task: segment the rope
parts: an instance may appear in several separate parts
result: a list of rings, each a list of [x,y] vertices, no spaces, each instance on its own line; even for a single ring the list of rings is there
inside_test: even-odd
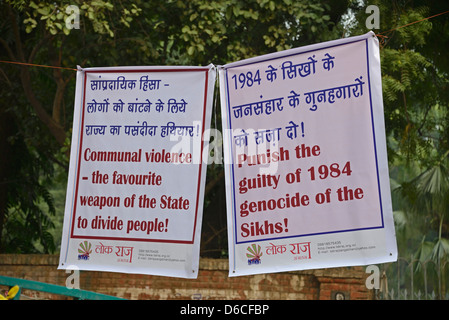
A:
[[[381,38],[382,42],[385,42],[385,39],[389,37],[385,35],[394,31],[414,24],[433,18],[444,14],[449,13],[449,9],[448,11],[442,12],[413,22],[394,28],[393,29],[376,34],[377,37]],[[62,69],[74,71],[78,70],[73,68],[62,67],[43,65],[27,63],[19,62],[8,61],[4,61],[0,60],[1,63],[6,63],[22,65],[38,67],[42,67],[58,69]]]
[[[399,29],[415,24],[432,18],[448,13],[449,13],[449,9],[448,11],[442,12],[422,19],[397,27],[390,30],[378,33],[376,36],[381,38],[384,43],[386,37],[387,38],[389,37],[387,36],[382,34],[387,34]]]
[[[58,69],[62,69],[76,71],[78,70],[73,68],[61,67],[53,66],[43,65],[27,63],[20,62],[8,61],[4,61],[0,60],[1,63],[6,63],[22,65],[38,67],[42,67]]]

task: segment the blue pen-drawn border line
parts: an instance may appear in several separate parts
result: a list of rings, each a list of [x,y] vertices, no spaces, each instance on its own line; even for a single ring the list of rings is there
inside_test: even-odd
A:
[[[379,203],[381,219],[381,225],[377,226],[359,228],[339,230],[287,236],[248,240],[242,241],[237,241],[237,225],[235,191],[234,183],[235,179],[234,174],[234,166],[233,162],[234,156],[234,151],[231,142],[230,145],[230,153],[231,157],[230,168],[231,174],[232,206],[234,228],[234,232],[233,236],[235,245],[244,243],[266,241],[284,239],[319,235],[350,232],[377,229],[381,229],[385,227],[384,222],[383,210],[378,163],[377,147],[375,134],[374,117],[371,88],[371,81],[369,69],[369,59],[368,38],[338,44],[297,53],[293,53],[288,55],[275,57],[237,65],[229,68],[225,70],[226,88],[227,95],[228,113],[229,134],[232,139],[231,133],[232,131],[231,117],[229,88],[228,73],[228,69],[237,68],[254,64],[305,54],[307,53],[355,43],[365,41],[366,53],[366,62],[368,78],[369,99],[370,105],[372,130],[373,136],[376,169]]]

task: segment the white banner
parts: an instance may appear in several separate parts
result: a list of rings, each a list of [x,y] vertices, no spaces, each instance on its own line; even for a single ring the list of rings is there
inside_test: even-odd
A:
[[[262,56],[233,63],[221,67],[219,71],[223,126],[227,203],[230,276],[319,268],[373,264],[397,260],[397,252],[391,205],[383,109],[379,51],[377,37],[371,32],[366,35],[332,41]]]
[[[209,131],[213,96],[216,74],[215,68],[211,65],[206,67],[127,67],[89,68],[78,71],[76,92],[72,143],[64,225],[59,269],[69,269],[75,266],[82,270],[93,270],[148,274],[188,278],[196,278],[198,272],[200,236],[202,218],[206,165],[202,160],[202,154],[207,152],[209,137],[202,134]]]

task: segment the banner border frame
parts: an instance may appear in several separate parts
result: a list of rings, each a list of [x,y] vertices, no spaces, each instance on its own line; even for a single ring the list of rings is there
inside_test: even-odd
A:
[[[86,81],[87,73],[138,73],[185,72],[205,72],[204,95],[202,111],[202,134],[204,133],[206,113],[208,97],[209,73],[213,65],[205,67],[181,67],[177,68],[171,67],[152,67],[144,68],[140,67],[132,68],[126,67],[110,68],[106,69],[100,68],[87,68],[82,70],[83,74],[82,95],[80,122],[80,128],[77,146],[76,171],[76,177],[74,183],[74,188],[73,203],[70,215],[70,227],[68,237],[68,242],[71,239],[86,239],[101,240],[124,241],[153,242],[180,244],[194,244],[197,229],[199,204],[202,185],[201,184],[202,170],[203,162],[201,158],[199,165],[198,174],[196,204],[192,240],[179,240],[157,239],[133,238],[110,237],[81,235],[74,235],[74,221],[76,214],[76,210],[80,169],[81,161],[81,153],[83,136],[86,88]],[[201,150],[200,154],[202,155],[204,148],[204,142],[201,138]]]
[[[233,187],[232,202],[233,214],[232,218],[233,222],[233,233],[234,245],[257,242],[293,238],[339,233],[352,232],[366,230],[381,229],[385,228],[382,196],[381,196],[377,146],[375,129],[372,97],[371,88],[371,76],[369,71],[370,65],[368,43],[369,37],[363,36],[362,38],[336,44],[329,45],[304,51],[294,50],[294,53],[283,55],[278,53],[275,57],[270,57],[270,55],[258,57],[261,59],[252,59],[244,60],[241,62],[248,61],[247,63],[236,63],[229,67],[224,66],[226,89],[227,92],[226,97],[228,118],[229,128],[229,135],[232,131],[231,118],[231,111],[229,97],[229,88],[228,69],[230,69],[273,60],[304,54],[315,51],[361,42],[365,42],[366,63],[368,80],[369,97],[371,121],[371,128],[375,159],[378,198],[380,213],[380,225],[368,227],[330,231],[277,237],[239,241],[238,242],[236,216],[237,213],[235,197],[235,187]],[[231,160],[228,165],[231,170],[230,174],[232,185],[234,185],[234,165],[233,161],[234,157],[232,143],[230,143],[230,149]],[[262,58],[266,56],[266,60]]]

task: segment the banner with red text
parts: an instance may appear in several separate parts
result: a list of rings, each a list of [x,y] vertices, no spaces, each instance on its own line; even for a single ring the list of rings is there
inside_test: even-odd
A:
[[[80,69],[77,74],[77,81],[70,164],[65,213],[59,268],[136,273],[189,278],[196,278],[198,272],[200,235],[202,219],[206,166],[202,161],[202,154],[206,151],[208,138],[202,134],[209,131],[214,87],[216,76],[215,67],[211,65],[206,67],[116,67]]]
[[[248,59],[222,66],[219,71],[223,127],[227,205],[230,276],[319,268],[373,264],[396,261],[397,252],[391,205],[382,96],[379,49],[377,39],[372,31],[366,35],[332,41]]]

